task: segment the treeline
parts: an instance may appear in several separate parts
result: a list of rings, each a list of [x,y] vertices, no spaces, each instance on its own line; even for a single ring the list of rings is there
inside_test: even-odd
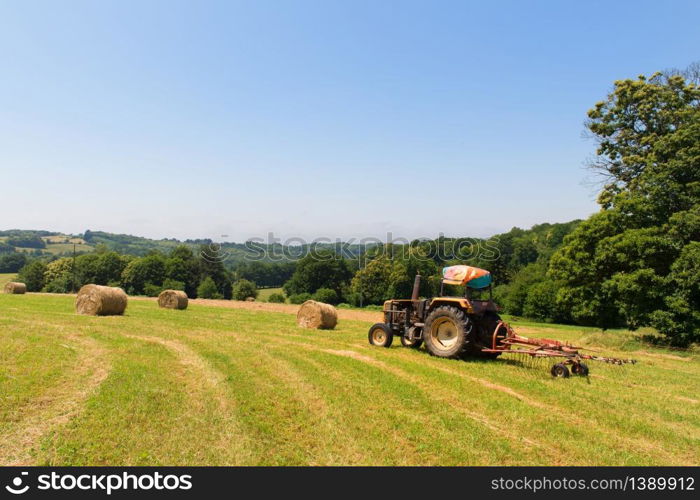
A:
[[[490,270],[497,285],[496,294],[505,305],[506,312],[523,315],[523,306],[528,297],[529,288],[546,281],[545,273],[552,255],[561,246],[564,239],[580,222],[574,221],[567,223],[537,225],[527,231],[517,228],[488,239],[462,238],[443,238],[400,244],[392,243],[381,246],[373,246],[357,259],[343,259],[329,249],[316,250],[298,261],[294,273],[283,287],[292,302],[299,302],[320,294],[330,303],[344,302],[354,306],[378,305],[391,298],[410,298],[415,275],[422,274],[421,295],[429,297],[439,293],[442,268],[450,265],[467,264]],[[537,319],[550,320],[555,318],[537,313]],[[445,293],[461,293],[455,288],[447,287]]]
[[[273,263],[294,261],[307,254],[313,249],[329,249],[341,254],[346,258],[352,258],[361,255],[366,249],[378,244],[375,240],[371,243],[327,242],[300,243],[295,238],[292,244],[286,244],[271,236],[267,242],[257,238],[244,243],[224,242],[215,242],[210,238],[188,239],[183,241],[173,238],[153,239],[125,234],[118,234],[100,231],[86,230],[83,234],[71,235],[41,230],[14,230],[0,231],[0,254],[12,253],[21,249],[32,256],[61,257],[73,256],[74,250],[76,254],[92,252],[95,246],[103,245],[112,251],[122,254],[142,257],[154,252],[168,253],[178,246],[186,246],[195,251],[204,251],[212,257],[223,258],[226,267],[232,270],[239,265],[253,261]],[[50,247],[70,243],[77,240],[77,248],[59,249]]]
[[[346,303],[354,306],[377,305],[392,297],[406,297],[410,295],[415,274],[423,274],[422,295],[431,296],[438,292],[442,266],[466,263],[491,270],[498,285],[497,290],[514,314],[522,314],[518,306],[520,295],[528,295],[523,284],[533,284],[532,264],[546,268],[551,255],[578,221],[561,224],[540,224],[529,230],[515,229],[487,240],[470,238],[444,238],[400,244],[373,245],[357,257],[333,246],[308,246],[306,256],[296,261],[269,262],[249,261],[234,263],[229,269],[221,259],[212,258],[209,244],[202,244],[195,252],[187,245],[178,245],[167,253],[155,250],[141,257],[117,253],[98,243],[95,252],[69,257],[32,259],[22,252],[0,256],[0,272],[20,272],[20,278],[27,283],[29,290],[62,293],[74,291],[84,284],[91,283],[122,287],[130,295],[156,295],[165,288],[184,290],[190,297],[221,298],[245,298],[256,295],[250,288],[283,287],[288,299],[296,303],[312,298],[335,304]],[[249,283],[248,288],[236,294],[236,283]]]
[[[95,252],[72,257],[64,257],[51,260],[35,259],[27,262],[27,257],[21,254],[13,254],[12,269],[24,261],[19,271],[19,279],[26,283],[28,290],[58,293],[68,293],[90,283],[122,287],[129,295],[140,295],[157,296],[163,289],[176,289],[185,291],[191,298],[229,299],[233,298],[242,300],[258,295],[256,284],[246,277],[259,277],[268,280],[271,286],[280,284],[291,275],[288,264],[261,263],[255,266],[244,266],[241,272],[231,271],[225,268],[222,261],[207,259],[203,248],[197,253],[187,246],[181,244],[167,254],[155,250],[142,257],[120,254],[99,244]],[[0,258],[0,265],[7,260],[10,256]]]
[[[267,288],[280,287],[290,279],[296,267],[296,263],[292,261],[273,263],[254,261],[244,261],[233,266],[233,280],[245,279],[254,282],[259,288]]]

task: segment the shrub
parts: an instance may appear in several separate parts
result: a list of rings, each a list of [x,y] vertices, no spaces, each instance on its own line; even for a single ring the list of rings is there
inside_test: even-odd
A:
[[[286,301],[284,294],[280,293],[272,293],[268,298],[268,302],[273,303],[285,303]]]
[[[178,290],[185,291],[185,283],[171,278],[166,278],[163,282],[162,290]]]
[[[144,294],[150,297],[156,297],[160,294],[164,287],[150,283],[146,283],[144,286]]]
[[[328,288],[320,288],[313,294],[312,299],[316,301],[331,304],[335,304],[339,302],[338,298],[338,294],[333,290]]]
[[[216,284],[211,277],[206,277],[197,288],[197,295],[199,298],[210,299],[222,299],[223,295],[218,291]]]
[[[73,285],[72,281],[71,276],[67,275],[63,275],[54,279],[47,283],[43,289],[43,291],[50,293],[68,293],[73,291]]]
[[[570,321],[566,309],[559,304],[557,297],[557,292],[561,287],[559,283],[550,280],[532,285],[529,290],[523,308],[523,315],[530,318],[542,321],[566,322]]]
[[[355,292],[351,292],[346,295],[346,300],[347,300],[349,304],[347,305],[354,307],[359,307],[363,304],[362,295],[359,293]]]
[[[44,274],[44,282],[48,284],[54,281],[59,281],[68,278],[72,278],[73,270],[73,259],[65,257],[67,258],[61,258],[47,264]],[[62,293],[61,291],[56,293]]]
[[[364,309],[372,311],[381,311],[383,310],[383,306],[377,305],[368,305],[364,307]]]
[[[306,301],[311,299],[311,297],[312,297],[310,293],[301,293],[297,294],[292,294],[289,298],[290,303],[295,304],[301,304]]]
[[[256,284],[248,280],[244,279],[240,279],[234,283],[232,290],[232,298],[235,300],[245,300],[249,297],[257,298],[258,292]]]

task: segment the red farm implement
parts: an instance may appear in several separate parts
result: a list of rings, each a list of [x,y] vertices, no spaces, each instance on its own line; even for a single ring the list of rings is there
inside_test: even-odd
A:
[[[557,362],[551,367],[551,374],[555,377],[569,377],[569,364],[571,368],[571,372],[577,375],[585,376],[589,375],[589,369],[583,360],[592,360],[616,365],[631,364],[637,363],[632,359],[624,359],[601,356],[580,352],[586,349],[556,340],[543,338],[530,338],[518,335],[513,330],[506,322],[499,321],[492,335],[491,347],[482,349],[483,353],[528,356],[534,358],[554,358]]]

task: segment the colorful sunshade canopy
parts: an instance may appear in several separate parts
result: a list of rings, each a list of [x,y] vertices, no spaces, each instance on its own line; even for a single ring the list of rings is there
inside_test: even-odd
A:
[[[492,280],[490,272],[486,270],[466,265],[457,265],[443,268],[443,282],[447,284],[456,285],[467,285],[468,287],[478,289],[487,287],[491,284]]]

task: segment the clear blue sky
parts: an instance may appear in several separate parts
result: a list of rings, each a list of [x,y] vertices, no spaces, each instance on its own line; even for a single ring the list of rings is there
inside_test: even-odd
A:
[[[47,229],[75,233],[90,229],[159,237],[213,237],[239,241],[273,232],[282,237],[343,237],[382,236],[388,231],[407,238],[446,235],[481,236],[521,226],[583,218],[595,211],[595,189],[585,183],[584,161],[595,151],[593,142],[582,137],[586,110],[605,96],[613,81],[671,67],[683,67],[700,58],[700,2],[584,2],[324,1],[174,2],[137,1],[0,1],[0,184],[2,188],[1,228]]]

